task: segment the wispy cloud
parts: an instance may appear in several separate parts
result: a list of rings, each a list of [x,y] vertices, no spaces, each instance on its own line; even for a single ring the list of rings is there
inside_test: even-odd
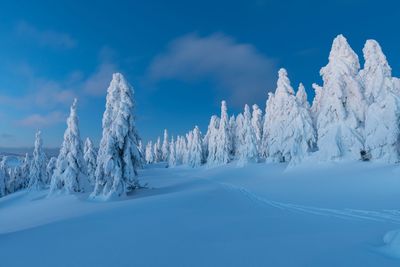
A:
[[[0,104],[15,106],[21,108],[26,108],[39,107],[47,109],[62,105],[69,105],[77,94],[72,88],[74,81],[72,76],[68,77],[68,79],[64,81],[57,81],[43,77],[37,74],[32,67],[27,64],[20,64],[12,67],[21,80],[25,81],[27,93],[21,96],[10,96],[6,94],[0,95]]]
[[[0,96],[0,105],[7,106],[24,110],[24,113],[31,112],[32,113],[21,119],[14,120],[14,125],[30,127],[42,127],[51,125],[65,121],[64,113],[71,104],[74,98],[83,99],[87,97],[101,97],[105,96],[108,86],[112,77],[112,73],[118,71],[118,68],[111,58],[112,50],[108,48],[99,52],[99,64],[91,73],[85,74],[80,71],[73,71],[66,75],[64,79],[54,80],[38,73],[33,67],[26,63],[16,64],[9,67],[8,70],[11,71],[13,76],[19,77],[22,83],[18,88],[9,88],[0,90],[3,92]],[[16,95],[8,93],[22,88],[24,93]]]
[[[16,32],[20,37],[32,40],[40,45],[40,46],[56,48],[67,49],[74,48],[77,44],[76,40],[69,35],[69,34],[47,29],[45,30],[39,29],[29,23],[25,21],[20,21],[15,25]]]
[[[233,104],[253,103],[259,100],[259,96],[265,96],[268,90],[273,89],[276,78],[276,68],[274,60],[268,58],[259,52],[253,45],[249,44],[238,43],[232,38],[221,33],[217,33],[206,37],[202,37],[195,34],[191,34],[184,36],[172,41],[165,52],[155,57],[149,68],[149,78],[153,81],[158,81],[168,79],[174,79],[186,81],[195,81],[203,79],[210,79],[217,83],[217,87],[222,88],[225,94],[228,94]]]
[[[104,95],[106,91],[111,78],[113,73],[117,71],[117,67],[113,63],[105,62],[100,64],[94,73],[93,73],[89,76],[83,82],[82,89],[83,87],[83,92],[87,93],[89,95],[96,96],[100,96]]]
[[[97,97],[105,95],[113,73],[118,72],[118,66],[113,61],[109,55],[112,53],[110,48],[100,50],[98,66],[90,73],[86,75],[79,71],[73,71],[67,75],[64,79],[55,80],[39,74],[35,71],[33,67],[26,63],[16,64],[9,67],[10,70],[25,83],[25,94],[16,96],[7,94],[0,94],[0,104],[14,106],[22,108],[28,108],[51,109],[60,106],[69,106],[74,98],[79,97],[92,96]],[[6,90],[3,88],[2,92],[10,92],[12,89]]]
[[[26,117],[22,119],[17,121],[16,124],[20,126],[32,127],[36,128],[40,128],[48,126],[62,122],[64,122],[66,118],[66,115],[61,112],[57,111],[56,111],[45,114],[33,114]]]
[[[111,48],[105,45],[100,51],[99,56],[100,63],[94,72],[88,76],[83,80],[81,85],[83,93],[93,96],[104,96],[107,90],[112,74],[118,71],[118,67],[115,63],[116,52]]]
[[[8,133],[1,133],[0,136],[1,139],[6,140],[13,140],[15,139],[15,135]]]

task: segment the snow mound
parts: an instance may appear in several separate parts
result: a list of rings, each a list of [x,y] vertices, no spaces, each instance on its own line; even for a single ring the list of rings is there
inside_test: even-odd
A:
[[[396,229],[398,230],[393,230],[386,233],[383,238],[385,245],[382,249],[382,251],[392,257],[396,258],[400,258],[400,229]]]

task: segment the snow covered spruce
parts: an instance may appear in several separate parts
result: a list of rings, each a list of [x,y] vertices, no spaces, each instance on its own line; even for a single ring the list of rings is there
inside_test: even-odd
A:
[[[78,124],[77,109],[77,101],[75,98],[70,110],[70,115],[67,121],[67,128],[64,134],[64,140],[62,145],[56,162],[56,166],[51,180],[50,189],[50,194],[64,191],[68,193],[77,192],[84,192],[89,190],[89,184],[87,176],[87,170],[83,156],[82,142],[80,138],[80,133]]]
[[[97,167],[95,173],[95,181],[94,190],[90,197],[94,199],[109,199],[118,196],[122,196],[127,194],[140,186],[137,177],[137,168],[141,166],[143,160],[142,155],[139,150],[139,137],[136,131],[135,124],[133,90],[132,88],[121,74],[115,73],[107,91],[106,109],[103,116],[103,132],[97,159]]]

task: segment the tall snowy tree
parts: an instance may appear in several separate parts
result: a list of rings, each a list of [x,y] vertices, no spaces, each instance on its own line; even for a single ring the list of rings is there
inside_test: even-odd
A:
[[[6,189],[6,194],[9,194],[15,192],[14,174],[10,167],[9,167],[7,163],[9,159],[9,157],[7,156],[3,156],[2,160],[0,162],[0,170],[4,176],[5,183]]]
[[[334,39],[329,57],[329,63],[321,69],[320,73],[323,79],[323,91],[317,122],[319,158],[323,160],[347,158],[350,159],[360,159],[360,154],[364,147],[364,129],[363,129],[366,105],[361,86],[358,77],[359,68],[360,68],[358,57],[348,44],[346,40],[341,34]]]
[[[153,146],[152,141],[149,141],[147,145],[146,144],[145,155],[145,159],[147,164],[150,164],[154,162]]]
[[[185,151],[183,155],[183,164],[188,165],[190,165],[190,154],[191,148],[193,144],[193,131],[189,131],[186,135],[186,140],[185,145],[186,143]]]
[[[280,69],[277,84],[276,94],[270,93],[267,103],[266,114],[264,125],[263,148],[264,153],[268,161],[289,162],[295,158],[297,162],[304,157],[310,152],[316,141],[316,136],[311,116],[306,99],[307,97],[304,89],[301,85],[296,98],[285,69]]]
[[[206,134],[203,140],[203,148],[204,158],[207,158],[207,162],[213,162],[215,161],[216,151],[216,138],[218,130],[219,124],[219,119],[217,116],[213,115],[210,119],[210,120]]]
[[[3,156],[0,162],[0,168],[1,176],[3,177],[5,189],[5,195],[12,193],[15,191],[15,186],[13,174],[7,163],[9,159],[9,157],[7,156]],[[0,195],[1,197],[1,192]]]
[[[317,120],[319,113],[321,109],[321,100],[323,99],[322,94],[323,96],[323,88],[320,86],[314,83],[313,82],[312,86],[314,90],[315,94],[311,107],[311,113],[315,125],[317,124]]]
[[[254,130],[255,135],[256,137],[256,142],[257,152],[260,156],[261,154],[261,149],[262,135],[263,123],[263,119],[262,110],[257,106],[259,105],[254,104],[252,107],[252,111],[251,124]]]
[[[37,131],[35,138],[35,142],[34,147],[33,156],[30,167],[29,180],[28,188],[31,190],[43,190],[46,186],[47,174],[46,172],[47,158],[43,149],[43,142],[41,136],[41,132]]]
[[[244,109],[243,116],[243,124],[238,130],[238,137],[239,135],[237,147],[238,157],[238,164],[242,166],[250,162],[257,162],[258,160],[257,141],[257,137],[255,131],[255,129],[252,124],[252,120],[250,110],[248,105],[246,104]]]
[[[366,115],[365,126],[365,146],[366,150],[374,160],[379,160],[390,163],[398,162],[400,158],[399,152],[400,146],[400,100],[398,95],[396,95],[392,76],[391,69],[379,44],[374,40],[367,40],[363,49],[364,58],[365,60],[364,69],[360,72],[360,76],[365,89],[366,98],[369,104]]]
[[[167,163],[168,161],[168,166],[169,168],[177,166],[176,165],[176,159],[175,144],[174,137],[172,137],[171,140],[171,142],[169,142],[168,156]]]
[[[139,187],[139,183],[136,170],[141,164],[141,156],[138,147],[138,136],[135,125],[134,106],[134,93],[132,88],[120,73],[115,73],[109,87],[107,92],[106,109],[103,116],[103,132],[97,159],[96,178],[94,193],[90,194],[92,198],[103,199],[109,199],[118,196],[126,195],[129,192]]]
[[[232,115],[229,120],[229,134],[231,138],[231,151],[230,153],[232,158],[235,158],[236,150],[236,146],[237,146],[235,138],[236,134],[237,127],[236,126],[236,119],[234,115]]]
[[[187,155],[188,151],[187,150],[187,146],[185,137],[181,136],[178,136],[176,144],[176,152],[177,164],[184,164],[188,163],[186,162],[188,158]]]
[[[89,184],[85,162],[83,156],[82,142],[80,136],[79,125],[77,113],[77,99],[74,99],[73,103],[70,109],[70,114],[67,120],[67,128],[64,133],[64,139],[58,156],[55,170],[51,180],[50,191],[49,195],[58,192],[72,193],[77,192],[84,192],[88,190]]]
[[[296,93],[296,99],[299,105],[305,108],[310,109],[310,106],[307,99],[307,93],[306,93],[304,85],[301,83],[300,82],[298,89]]]
[[[21,182],[21,187],[24,188],[28,187],[29,182],[30,172],[31,161],[28,153],[26,153],[23,161],[19,168],[21,170],[19,170]]]
[[[231,160],[232,142],[232,138],[230,134],[231,132],[229,128],[229,120],[227,110],[226,102],[222,100],[221,105],[221,116],[218,129],[215,140],[216,146],[215,153],[214,157],[209,158],[208,165],[223,165],[229,163]]]
[[[277,88],[275,94],[269,92],[269,95],[266,106],[266,115],[264,123],[263,132],[264,132],[262,150],[265,157],[270,161],[290,161],[290,153],[288,147],[289,144],[285,141],[286,137],[282,136],[288,132],[287,126],[289,123],[289,113],[293,111],[294,91],[287,76],[287,73],[285,69],[280,69],[277,84]]]
[[[162,161],[162,157],[161,142],[160,137],[158,137],[156,143],[155,143],[153,148],[154,162],[156,162],[157,163]]]
[[[168,136],[168,132],[166,128],[164,131],[164,138],[161,149],[162,155],[162,160],[164,161],[168,161],[169,152],[170,144],[169,146]]]
[[[242,138],[241,133],[243,132],[244,122],[244,117],[242,113],[239,113],[236,117],[235,126],[235,130],[233,138],[234,141],[232,141],[236,144],[235,147],[235,157],[238,158],[239,154],[238,149]]]
[[[292,132],[293,134],[292,138],[293,142],[291,149],[291,158],[290,165],[298,164],[312,152],[314,152],[317,148],[317,134],[312,116],[311,111],[310,105],[307,100],[307,94],[305,88],[301,82],[298,89],[296,96],[296,103],[294,107],[293,117],[292,124],[291,122],[293,128]]]
[[[93,185],[95,184],[95,173],[97,165],[97,153],[94,147],[93,143],[90,138],[86,138],[84,146],[84,159],[86,167],[87,176],[90,184]]]
[[[201,133],[197,125],[195,127],[192,132],[192,139],[189,152],[189,165],[194,168],[200,166],[203,162],[203,154],[204,156],[202,149],[203,149],[201,141],[202,140],[201,135]]]

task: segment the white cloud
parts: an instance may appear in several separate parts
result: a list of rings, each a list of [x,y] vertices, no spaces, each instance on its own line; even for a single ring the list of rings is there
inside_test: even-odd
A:
[[[65,81],[57,81],[42,77],[36,74],[32,67],[26,64],[21,64],[14,67],[14,71],[17,73],[21,80],[25,81],[27,93],[21,96],[16,96],[0,95],[0,103],[6,105],[10,105],[22,108],[38,108],[47,109],[59,106],[60,105],[67,106],[72,103],[73,98],[77,96],[77,92],[71,88],[76,81],[71,81],[70,77]]]
[[[104,62],[98,66],[97,70],[89,76],[83,82],[83,86],[82,84],[83,91],[89,95],[96,96],[101,96],[105,95],[105,93],[110,82],[113,72],[114,74],[117,70],[116,66],[112,63]]]
[[[0,94],[0,104],[15,106],[20,108],[49,109],[60,106],[69,106],[75,97],[80,98],[80,97],[91,96],[97,97],[105,95],[113,73],[118,71],[117,65],[111,61],[110,56],[104,56],[104,48],[100,53],[100,60],[99,64],[93,72],[86,75],[79,71],[74,71],[68,74],[66,78],[61,80],[54,80],[38,74],[29,64],[25,63],[13,65],[9,69],[15,73],[26,85],[24,86],[26,94],[18,96],[12,96],[5,94]],[[107,47],[106,51],[109,55],[111,50]],[[5,91],[12,91],[10,90],[2,90]]]
[[[15,125],[31,127],[42,127],[65,121],[64,111],[70,106],[74,98],[83,99],[89,96],[97,97],[101,96],[104,97],[113,73],[117,71],[117,65],[113,63],[109,56],[112,50],[108,49],[105,57],[103,49],[100,54],[99,59],[99,64],[93,72],[86,75],[79,71],[73,71],[67,75],[65,79],[57,80],[50,79],[37,73],[29,64],[23,63],[10,66],[9,70],[14,72],[13,74],[20,78],[24,85],[19,88],[12,88],[12,90],[19,90],[23,87],[25,93],[17,96],[8,94],[0,94],[0,104],[4,106],[15,107],[33,113],[21,119],[15,121]],[[11,92],[11,88],[2,92]],[[48,114],[41,114],[48,112]]]
[[[201,37],[195,34],[190,34],[179,38],[171,42],[166,51],[156,57],[151,64],[149,70],[149,76],[152,81],[158,81],[168,79],[176,79],[186,81],[195,81],[203,79],[211,79],[216,83],[218,88],[221,88],[234,104],[254,103],[258,101],[260,97],[266,97],[267,91],[273,89],[276,78],[276,69],[274,60],[268,58],[259,52],[253,45],[249,44],[237,43],[232,37],[219,33],[205,37]]]
[[[70,35],[52,30],[41,30],[30,24],[25,21],[19,21],[16,25],[16,33],[20,36],[24,38],[32,40],[39,44],[40,46],[56,48],[67,49],[74,48],[77,44],[76,40],[71,37]]]
[[[36,128],[40,128],[48,126],[62,122],[64,122],[66,118],[66,115],[58,111],[54,111],[47,114],[41,115],[43,114],[33,114],[26,117],[22,119],[17,121],[16,124],[20,126],[32,127]]]

